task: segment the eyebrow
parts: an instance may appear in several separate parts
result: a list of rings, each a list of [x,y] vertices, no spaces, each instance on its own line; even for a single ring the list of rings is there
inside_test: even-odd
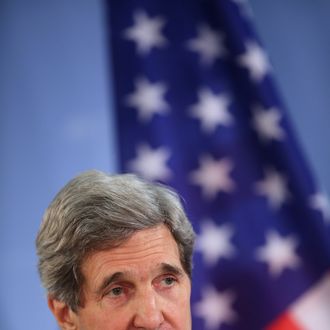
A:
[[[100,286],[97,288],[96,293],[98,296],[102,295],[102,292],[113,283],[126,277],[128,273],[126,272],[115,272],[109,276],[105,277]],[[159,268],[161,272],[170,273],[181,277],[183,274],[183,270],[180,268],[176,266],[166,263],[161,263]]]
[[[175,274],[173,275],[182,276],[183,274],[183,270],[180,268],[176,266],[166,263],[162,263],[160,264],[162,272],[167,272]]]

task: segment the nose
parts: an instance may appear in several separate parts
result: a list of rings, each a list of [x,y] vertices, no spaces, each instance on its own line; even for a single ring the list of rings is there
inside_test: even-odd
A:
[[[155,330],[159,329],[162,324],[164,319],[159,300],[156,292],[154,292],[152,288],[145,290],[139,294],[136,298],[135,305],[135,313],[133,321],[134,323],[134,327],[138,329],[149,330]]]

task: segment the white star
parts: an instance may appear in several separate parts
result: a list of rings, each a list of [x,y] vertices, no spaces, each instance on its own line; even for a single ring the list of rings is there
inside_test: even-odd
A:
[[[293,269],[297,268],[300,264],[300,259],[296,254],[295,250],[298,244],[296,239],[293,237],[281,237],[278,233],[274,231],[270,231],[266,236],[266,241],[265,245],[257,249],[256,254],[257,259],[268,264],[269,270],[271,275],[275,277],[280,276],[284,269],[289,268]]]
[[[210,220],[207,220],[202,223],[201,228],[201,234],[197,237],[196,246],[196,250],[200,251],[203,255],[206,264],[210,265],[214,265],[220,258],[231,258],[235,253],[235,249],[231,243],[230,240],[233,235],[233,231],[231,227],[227,225],[217,226]]]
[[[200,166],[197,170],[192,172],[190,176],[191,182],[200,186],[205,197],[210,199],[215,197],[217,193],[221,191],[225,192],[229,192],[233,191],[235,186],[233,180],[229,176],[229,172],[233,169],[233,165],[231,159],[225,158],[218,160],[213,159],[207,155],[202,157],[200,161]]]
[[[228,110],[230,101],[226,95],[222,94],[217,94],[213,93],[210,89],[204,88],[198,92],[199,102],[191,107],[191,115],[201,121],[202,129],[208,133],[212,133],[216,128],[220,124],[227,126],[232,124],[233,119]]]
[[[281,141],[285,136],[285,131],[281,128],[280,123],[282,116],[278,109],[274,108],[267,109],[263,109],[260,107],[256,107],[253,113],[253,119],[252,124],[254,128],[257,132],[259,136],[262,141],[276,140]]]
[[[266,174],[264,179],[256,184],[256,191],[260,194],[265,196],[268,200],[270,206],[276,209],[281,207],[284,202],[290,197],[289,193],[287,189],[286,180],[284,176],[272,169],[267,169]]]
[[[170,157],[170,153],[168,149],[164,147],[160,147],[156,149],[151,149],[148,145],[144,144],[137,147],[137,157],[133,160],[129,162],[128,167],[135,172],[141,175],[145,178],[149,180],[158,180],[165,181],[171,177],[171,172],[166,163]]]
[[[213,329],[218,329],[223,324],[230,324],[234,322],[237,318],[236,314],[233,310],[232,306],[234,299],[234,295],[230,292],[223,292],[221,293],[217,291],[212,287],[206,287],[202,292],[202,300],[194,305],[194,309],[195,315],[204,319],[206,329],[212,330]]]
[[[150,83],[147,79],[143,78],[138,78],[135,84],[136,89],[132,94],[128,95],[126,101],[127,105],[134,107],[138,110],[138,115],[140,120],[145,122],[151,119],[153,115],[167,113],[169,108],[169,106],[165,100],[164,95],[166,92],[166,88],[165,84],[159,82],[157,83]]]
[[[249,70],[251,75],[252,79],[256,81],[261,81],[270,69],[270,65],[267,56],[263,50],[258,44],[253,41],[248,41],[246,44],[246,52],[242,55],[240,55],[238,59],[238,63]]]
[[[319,192],[310,197],[310,201],[309,201],[312,208],[318,210],[322,215],[324,219],[328,222],[330,222],[330,204],[328,196],[325,193]]]
[[[145,55],[149,53],[153,47],[161,47],[166,46],[167,42],[166,38],[162,35],[160,30],[164,27],[165,21],[162,17],[156,17],[152,18],[147,16],[146,12],[140,10],[134,13],[134,25],[124,31],[124,37],[135,42],[137,47],[137,50],[140,55]]]
[[[212,65],[216,58],[220,57],[226,53],[223,44],[223,38],[221,34],[211,29],[206,25],[199,25],[198,32],[198,36],[194,39],[188,41],[187,46],[189,50],[197,52],[200,56],[202,64],[205,65]]]

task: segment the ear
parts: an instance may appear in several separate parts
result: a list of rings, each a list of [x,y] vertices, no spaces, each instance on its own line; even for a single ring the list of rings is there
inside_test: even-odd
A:
[[[50,309],[54,315],[56,319],[58,324],[62,330],[78,330],[78,326],[77,317],[76,313],[72,311],[70,307],[65,303],[58,300],[49,295],[48,298],[48,305]]]

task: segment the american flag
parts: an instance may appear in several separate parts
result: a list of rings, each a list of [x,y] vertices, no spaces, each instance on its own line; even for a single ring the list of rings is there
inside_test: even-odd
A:
[[[270,61],[253,27],[251,10],[245,0],[192,0],[170,1],[148,0],[107,0],[114,81],[118,138],[121,170],[125,172],[135,172],[151,180],[160,181],[174,187],[184,199],[187,212],[198,235],[194,263],[192,301],[193,329],[223,330],[230,329],[302,329],[321,330],[330,329],[330,205],[327,197],[314,180],[294,136],[287,114],[274,85]]]

